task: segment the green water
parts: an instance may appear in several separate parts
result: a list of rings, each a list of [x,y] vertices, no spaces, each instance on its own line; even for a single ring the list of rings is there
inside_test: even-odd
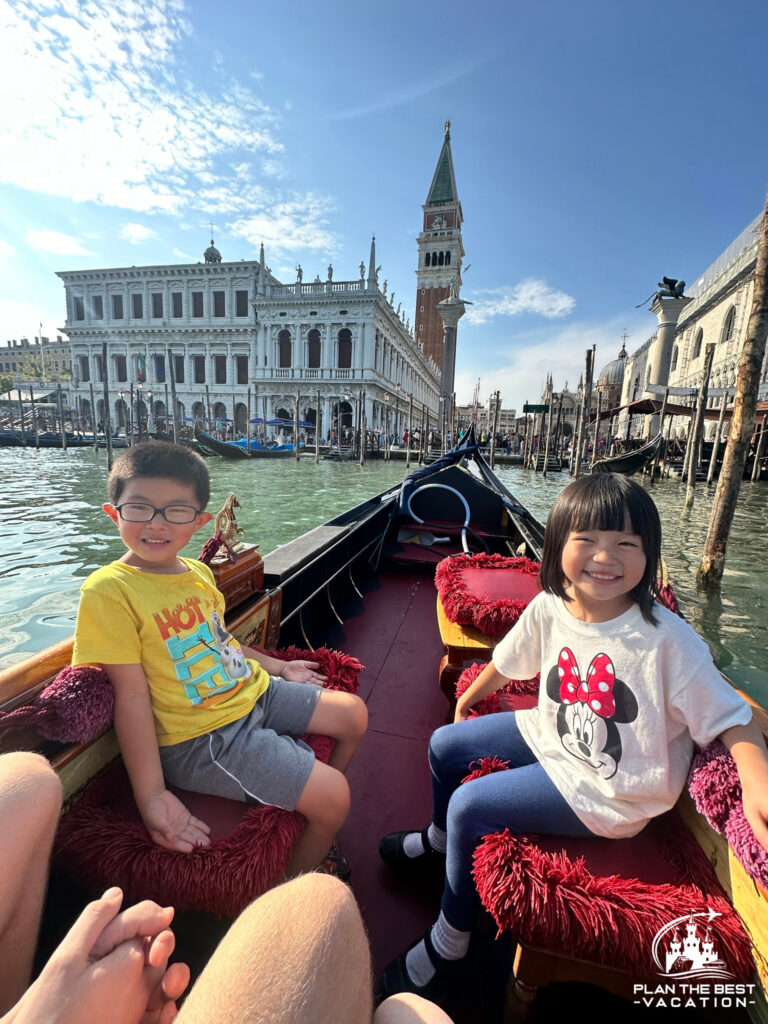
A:
[[[104,452],[0,449],[0,667],[4,667],[72,634],[81,580],[97,567],[120,556],[123,550],[115,528],[100,508],[105,495],[106,465]],[[696,592],[695,575],[705,536],[711,499],[705,487],[699,487],[693,512],[684,512],[684,488],[672,479],[652,488],[664,526],[664,554],[685,615],[712,646],[722,670],[766,707],[768,703],[768,571],[762,548],[768,508],[768,487],[763,484],[744,484],[729,545],[728,564],[720,595],[705,600]],[[405,472],[405,462],[371,462],[362,467],[355,464],[314,461],[305,457],[297,464],[294,460],[239,463],[214,458],[207,460],[212,482],[211,510],[218,510],[233,490],[244,506],[237,517],[249,540],[259,544],[263,554],[366,498],[399,482]],[[567,474],[553,474],[546,478],[516,468],[497,470],[505,485],[541,519],[545,519],[553,498],[568,481]],[[184,553],[196,557],[208,530],[192,541]]]

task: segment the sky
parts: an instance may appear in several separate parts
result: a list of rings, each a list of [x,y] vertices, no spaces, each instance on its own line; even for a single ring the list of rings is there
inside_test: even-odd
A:
[[[617,356],[626,330],[630,352],[652,335],[657,321],[643,302],[663,275],[694,281],[763,207],[768,176],[768,76],[765,72],[768,6],[763,0],[559,0],[365,4],[342,0],[263,5],[241,0],[120,0],[0,0],[0,340],[58,334],[64,321],[64,291],[55,271],[200,261],[212,233],[225,260],[257,259],[261,241],[275,276],[292,282],[299,262],[308,281],[333,263],[335,280],[356,279],[375,232],[380,276],[414,322],[416,241],[447,118],[450,122],[456,180],[465,218],[463,296],[470,304],[458,328],[457,401],[468,402],[479,378],[481,401],[498,387],[506,408],[537,401],[548,371],[556,389],[575,385],[593,343],[598,369]]]

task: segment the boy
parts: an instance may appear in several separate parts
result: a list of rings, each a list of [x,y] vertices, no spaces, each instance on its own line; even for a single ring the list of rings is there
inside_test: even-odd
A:
[[[115,728],[137,805],[153,841],[162,846],[184,852],[209,844],[209,826],[195,817],[166,787],[166,781],[190,790],[298,810],[308,821],[285,871],[288,877],[316,868],[335,849],[327,870],[348,868],[333,841],[349,810],[349,788],[343,775],[367,726],[367,708],[357,696],[321,689],[317,663],[305,661],[284,662],[238,644],[224,628],[224,602],[208,566],[178,555],[193,535],[213,517],[204,510],[209,497],[209,477],[202,459],[188,449],[159,441],[132,446],[115,464],[108,479],[108,502],[102,508],[116,524],[127,550],[120,560],[95,571],[83,585],[76,628],[73,664],[100,664],[110,677],[115,693]],[[328,765],[315,761],[313,752],[296,738],[306,731],[327,735],[337,740]]]

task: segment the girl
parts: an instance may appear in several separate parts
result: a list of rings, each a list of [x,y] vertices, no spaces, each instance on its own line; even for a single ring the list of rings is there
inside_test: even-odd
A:
[[[401,874],[446,872],[440,916],[424,938],[388,966],[381,981],[384,996],[403,990],[439,996],[457,962],[466,955],[479,901],[471,874],[473,851],[482,836],[499,831],[621,838],[637,834],[651,818],[673,807],[685,782],[695,742],[703,747],[718,736],[733,754],[740,775],[745,813],[760,843],[768,849],[768,753],[749,706],[719,675],[706,645],[685,622],[655,602],[655,581],[661,546],[661,526],[655,505],[643,487],[619,475],[599,474],[574,481],[556,499],[547,524],[540,575],[542,590],[494,651],[492,661],[458,700],[454,723],[437,730],[430,741],[429,758],[433,788],[433,821],[423,832],[393,832],[380,842],[380,856]],[[471,707],[513,678],[528,679],[541,672],[539,703],[535,709],[468,719]],[[461,784],[471,761],[494,754],[510,762],[511,769]]]

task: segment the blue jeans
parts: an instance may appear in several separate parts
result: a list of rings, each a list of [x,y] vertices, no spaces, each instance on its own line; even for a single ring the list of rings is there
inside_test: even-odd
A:
[[[442,909],[447,920],[455,928],[466,931],[473,927],[480,905],[472,874],[473,853],[481,838],[506,828],[515,834],[535,833],[580,836],[592,835],[559,793],[522,737],[513,712],[493,714],[440,728],[430,737],[429,762],[432,775],[434,824],[447,832],[446,882],[442,900]],[[469,762],[494,754],[510,762],[510,770],[491,774],[461,785],[461,779],[469,773]]]

